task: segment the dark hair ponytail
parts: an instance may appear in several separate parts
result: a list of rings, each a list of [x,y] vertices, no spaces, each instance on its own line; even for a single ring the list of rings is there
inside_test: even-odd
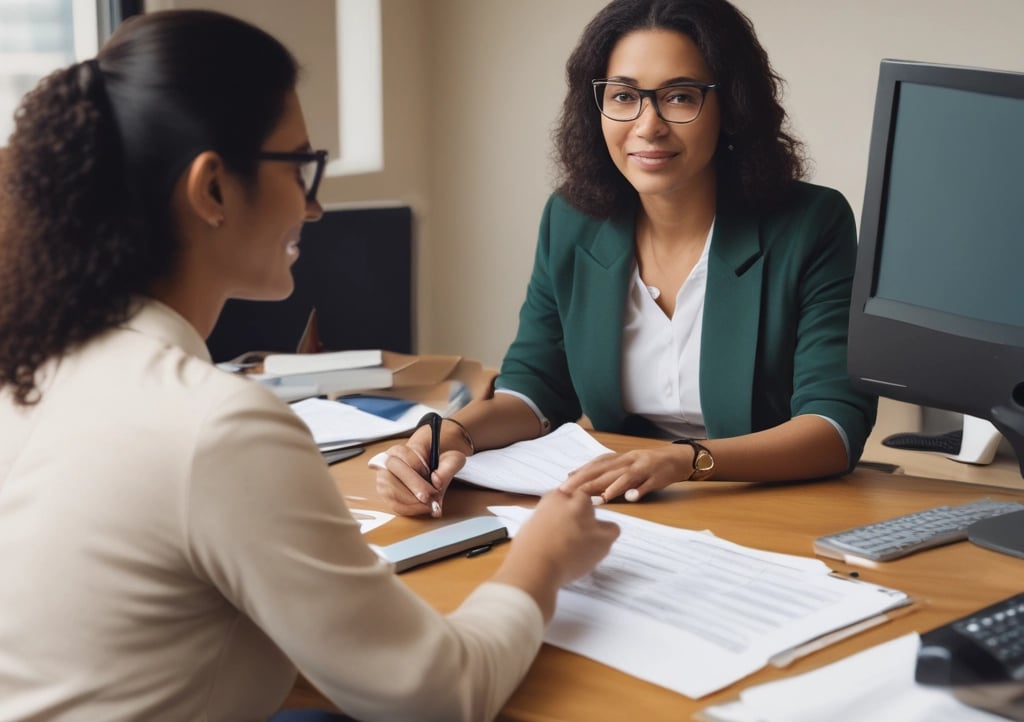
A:
[[[20,405],[39,401],[39,373],[45,362],[128,318],[135,298],[174,267],[178,244],[169,202],[175,184],[192,159],[205,150],[217,151],[229,169],[248,179],[255,173],[255,155],[282,115],[286,94],[294,88],[298,68],[289,51],[267,33],[237,19],[211,11],[156,12],[131,18],[121,25],[96,59],[53,72],[23,99],[0,171],[3,176],[0,227],[0,390],[10,390]]]
[[[147,250],[139,246],[138,220],[117,205],[123,194],[123,174],[116,128],[106,103],[101,74],[93,60],[52,73],[25,97],[15,116],[15,126],[4,161],[4,202],[7,207],[0,257],[0,385],[12,385],[18,403],[32,402],[37,370],[48,358],[126,317],[139,265],[128,257],[145,257]]]

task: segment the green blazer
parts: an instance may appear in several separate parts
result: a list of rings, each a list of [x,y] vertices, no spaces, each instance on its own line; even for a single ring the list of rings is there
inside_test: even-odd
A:
[[[801,182],[792,200],[783,208],[761,215],[737,212],[720,200],[709,254],[699,382],[705,424],[710,438],[738,436],[775,426],[799,414],[819,414],[834,421],[845,431],[852,467],[859,458],[875,419],[877,399],[852,390],[847,374],[847,324],[856,249],[854,214],[840,192]],[[520,392],[532,400],[555,427],[585,414],[598,430],[652,436],[664,435],[651,423],[623,411],[621,383],[622,334],[627,295],[634,266],[634,218],[608,222],[585,215],[554,194],[543,212],[533,271],[521,311],[517,336],[503,361],[495,387]]]

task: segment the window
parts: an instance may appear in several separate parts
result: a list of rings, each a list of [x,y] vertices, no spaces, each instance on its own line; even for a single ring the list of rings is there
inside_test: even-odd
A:
[[[340,157],[330,161],[327,167],[327,175],[332,176],[380,171],[383,167],[382,50],[380,0],[336,0],[337,68]]]
[[[4,145],[13,129],[13,115],[23,95],[34,87],[40,79],[56,69],[96,54],[99,39],[97,5],[96,0],[0,0],[0,145]]]

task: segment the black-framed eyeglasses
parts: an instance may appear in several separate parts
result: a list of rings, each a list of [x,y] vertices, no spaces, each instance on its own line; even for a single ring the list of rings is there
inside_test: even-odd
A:
[[[306,199],[307,203],[315,202],[318,188],[322,178],[327,159],[328,151],[324,150],[301,152],[283,152],[261,151],[256,156],[258,160],[292,162],[297,165],[299,177],[306,192]]]
[[[656,89],[643,89],[621,82],[603,79],[594,79],[592,83],[595,100],[600,111],[606,117],[615,121],[625,122],[637,119],[642,113],[644,97],[649,100],[659,118],[668,123],[683,124],[695,121],[699,116],[704,104],[708,91],[717,87],[716,83],[683,82],[670,84]]]

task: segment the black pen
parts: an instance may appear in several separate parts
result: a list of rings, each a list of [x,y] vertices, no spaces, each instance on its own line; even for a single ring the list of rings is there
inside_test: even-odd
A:
[[[428,414],[431,433],[431,446],[429,454],[428,475],[428,480],[432,480],[432,474],[437,470],[439,462],[440,447],[440,434],[442,421],[442,417],[438,414],[433,412]]]
[[[442,421],[442,417],[438,414],[434,412],[429,412],[422,417],[417,426],[421,426],[425,424],[429,424],[431,432],[431,442],[428,459],[427,481],[436,489],[433,479],[433,474],[437,469],[439,464],[440,446],[440,434]],[[439,502],[436,499],[431,502],[431,508],[432,516],[436,517],[440,516],[441,510]]]

